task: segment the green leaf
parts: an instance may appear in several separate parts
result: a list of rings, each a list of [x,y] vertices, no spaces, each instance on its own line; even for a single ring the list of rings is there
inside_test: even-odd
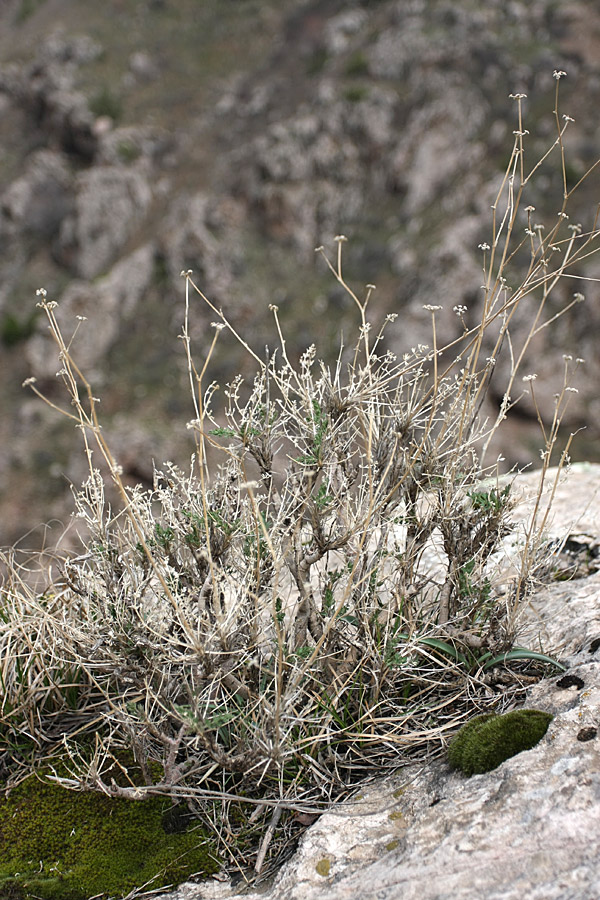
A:
[[[333,720],[339,727],[344,728],[346,727],[346,723],[343,718],[334,706],[332,701],[327,694],[323,694],[315,698],[316,704],[330,714]]]
[[[545,654],[519,647],[516,647],[511,650],[489,659],[483,664],[482,669],[484,671],[496,665],[501,665],[513,660],[528,660],[546,663],[552,665],[562,671],[566,671],[566,667],[561,663]],[[486,658],[492,656],[488,652],[477,661],[481,665]]]
[[[424,637],[416,639],[417,643],[427,646],[442,652],[456,660],[456,661],[468,666],[468,661],[466,657],[452,645],[437,638]],[[402,633],[396,636],[396,641],[405,640],[412,640],[408,634]]]
[[[237,710],[231,711],[226,710],[221,712],[217,712],[208,718],[204,718],[203,722],[204,728],[211,730],[217,730],[234,720],[238,714]]]
[[[219,427],[214,429],[213,429],[208,432],[210,435],[219,436],[236,437],[237,433],[233,430],[229,428]]]
[[[511,487],[510,485],[506,485],[500,492],[495,487],[490,491],[474,491],[467,493],[471,499],[473,508],[483,510],[487,512],[500,512],[507,503]]]

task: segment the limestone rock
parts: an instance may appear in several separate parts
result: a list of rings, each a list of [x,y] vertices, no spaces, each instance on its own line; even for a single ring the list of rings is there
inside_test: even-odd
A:
[[[173,145],[173,139],[165,132],[159,128],[148,126],[124,126],[115,128],[111,119],[110,125],[100,137],[97,155],[98,164],[116,166],[120,165],[128,167],[138,164],[142,161],[160,162],[165,154]],[[100,120],[96,120],[96,131],[98,131],[98,125]]]
[[[0,311],[8,304],[12,303],[15,287],[22,279],[24,270],[27,266],[27,250],[33,246],[45,245],[51,247],[61,222],[72,208],[73,201],[71,177],[64,155],[54,150],[39,150],[31,155],[21,176],[10,183],[0,194],[0,245],[3,251],[0,260]],[[31,308],[34,308],[33,290],[31,296]]]
[[[220,302],[226,299],[231,289],[231,272],[228,265],[229,260],[225,258],[223,233],[218,241],[212,230],[210,218],[214,216],[215,200],[204,192],[197,192],[189,196],[179,196],[172,202],[160,236],[160,245],[170,277],[175,282],[179,281],[181,270],[192,269],[202,288],[213,301]]]
[[[92,168],[81,173],[76,181],[75,211],[62,222],[57,252],[61,261],[83,279],[93,279],[114,263],[121,254],[124,246],[142,221],[152,199],[152,192],[147,178],[140,169],[126,169],[119,166],[105,166]]]
[[[144,51],[137,51],[132,54],[129,61],[129,69],[133,76],[141,81],[152,81],[159,75],[159,67],[155,59],[148,53]]]
[[[71,204],[70,191],[70,174],[62,154],[48,150],[41,150],[29,157],[27,168],[23,175],[11,183],[0,198],[0,232],[6,239],[26,235],[47,239],[53,237],[59,224],[70,209]]]
[[[33,61],[21,67],[15,65],[3,67],[0,71],[0,88],[29,118],[33,129],[51,138],[57,149],[76,154],[86,161],[92,161],[96,148],[96,139],[93,129],[94,118],[84,94],[75,88],[75,73],[79,67],[96,59],[102,51],[101,47],[87,35],[69,36],[56,33],[46,39]]]

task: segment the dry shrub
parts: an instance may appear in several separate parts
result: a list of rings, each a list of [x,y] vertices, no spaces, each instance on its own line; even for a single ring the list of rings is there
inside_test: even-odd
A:
[[[540,674],[553,660],[515,645],[518,610],[534,582],[546,512],[541,500],[518,542],[518,560],[505,563],[505,539],[510,530],[511,484],[482,463],[482,453],[510,408],[520,365],[531,340],[557,317],[544,318],[549,298],[562,277],[594,250],[598,231],[569,228],[563,210],[546,234],[532,223],[530,208],[522,212],[530,177],[525,171],[520,96],[519,121],[511,161],[497,197],[490,245],[482,245],[486,288],[480,321],[449,346],[438,346],[435,305],[426,308],[432,324],[432,341],[397,358],[386,349],[386,330],[395,328],[391,315],[377,328],[367,316],[373,286],[362,299],[343,280],[341,235],[335,260],[323,257],[357,309],[359,331],[353,348],[341,347],[337,362],[328,366],[310,346],[296,364],[289,357],[275,306],[279,347],[261,359],[185,273],[186,317],[182,334],[196,416],[189,424],[197,446],[188,472],[167,463],[155,472],[154,489],[127,488],[99,424],[96,398],[61,331],[53,303],[38,292],[59,352],[71,408],[62,411],[82,429],[90,476],[75,496],[76,514],[86,526],[84,552],[53,563],[59,572],[43,592],[29,587],[14,555],[6,556],[1,608],[0,733],[5,770],[13,779],[41,757],[59,754],[73,772],[62,784],[138,798],[159,792],[190,802],[226,842],[237,836],[236,861],[261,863],[281,815],[279,849],[300,825],[288,811],[318,812],[365,780],[412,758],[440,750],[465,716],[511,705],[521,688],[523,670]],[[222,392],[207,379],[213,349],[223,331],[241,342],[256,362],[253,385],[235,376]],[[201,371],[192,360],[188,327],[190,297],[201,296],[217,317],[214,338]],[[500,354],[510,352],[510,374],[497,421],[480,421],[479,412]],[[132,751],[148,775],[146,788],[112,784],[103,777],[123,747]],[[540,493],[568,395],[571,370],[567,368],[552,424],[544,425]],[[511,322],[524,298],[532,308],[530,333],[518,348],[511,339]],[[504,272],[525,248],[529,262],[520,286],[509,291]],[[91,460],[98,450],[122,501],[114,510],[105,498],[105,478]],[[563,154],[564,126],[557,117],[556,153]],[[150,760],[162,763],[163,778],[152,782]],[[259,850],[251,829],[267,834]]]

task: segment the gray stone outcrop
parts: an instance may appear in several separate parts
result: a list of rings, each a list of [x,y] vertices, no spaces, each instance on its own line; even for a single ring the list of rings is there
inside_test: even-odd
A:
[[[57,253],[62,262],[83,279],[93,279],[107,270],[120,256],[124,247],[142,221],[152,199],[152,192],[147,179],[139,169],[124,168],[119,166],[102,166],[82,172],[76,179],[76,193],[73,213],[64,219],[60,231]]]

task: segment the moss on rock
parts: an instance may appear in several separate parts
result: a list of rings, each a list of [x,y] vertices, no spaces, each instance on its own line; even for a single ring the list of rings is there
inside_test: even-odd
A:
[[[0,897],[12,900],[86,900],[90,897],[121,897],[133,889],[148,884],[149,889],[182,882],[197,873],[208,875],[220,869],[218,860],[205,832],[194,822],[184,833],[164,828],[165,815],[171,807],[170,799],[157,797],[141,801],[114,799],[96,792],[74,792],[31,776],[0,800]]]
[[[537,744],[545,734],[553,716],[540,710],[525,709],[512,711],[503,715],[487,714],[476,717],[463,726],[451,743],[448,750],[448,759],[452,768],[457,769],[467,776],[484,773],[492,770],[509,758],[524,750],[530,749]]]

